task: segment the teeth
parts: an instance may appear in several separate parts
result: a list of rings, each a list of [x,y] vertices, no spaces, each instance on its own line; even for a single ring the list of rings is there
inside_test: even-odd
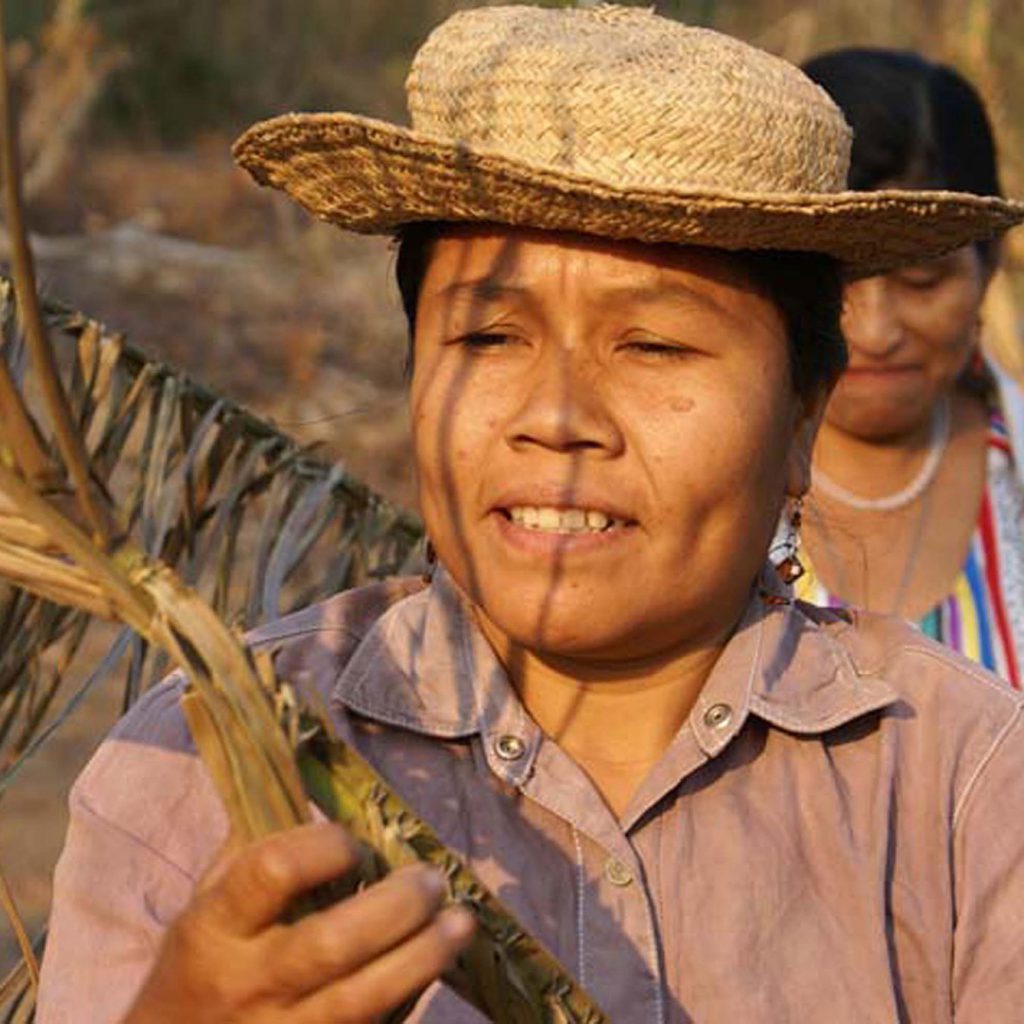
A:
[[[587,515],[585,510],[579,509],[571,509],[563,512],[561,518],[564,525],[569,529],[575,531],[581,530],[587,528]]]
[[[540,508],[538,516],[538,526],[541,530],[550,531],[561,530],[563,517],[559,510],[551,508]]]
[[[548,532],[568,533],[601,532],[622,524],[601,511],[576,508],[564,509],[550,507],[516,506],[508,510],[509,516],[515,524],[526,528]]]

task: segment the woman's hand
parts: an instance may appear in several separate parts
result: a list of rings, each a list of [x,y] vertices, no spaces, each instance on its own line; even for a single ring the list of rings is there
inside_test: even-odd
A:
[[[168,931],[154,967],[124,1024],[225,1024],[242,1020],[249,1024],[344,1024],[373,1021],[434,981],[468,942],[474,925],[470,913],[459,908],[441,909],[444,882],[437,872],[424,866],[405,867],[353,897],[287,925],[279,920],[293,898],[352,869],[356,860],[353,844],[338,825],[313,824],[282,833],[251,845],[218,863],[203,882],[191,904]]]

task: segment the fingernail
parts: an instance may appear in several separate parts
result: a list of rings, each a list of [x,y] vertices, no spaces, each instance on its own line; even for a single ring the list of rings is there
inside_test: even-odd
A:
[[[427,894],[434,897],[440,896],[445,890],[446,886],[444,876],[437,870],[428,864],[414,864],[399,869],[395,873],[407,873],[409,878],[424,889]]]
[[[451,940],[461,940],[466,938],[475,930],[476,920],[472,913],[461,907],[451,907],[438,916],[438,925],[444,937]]]

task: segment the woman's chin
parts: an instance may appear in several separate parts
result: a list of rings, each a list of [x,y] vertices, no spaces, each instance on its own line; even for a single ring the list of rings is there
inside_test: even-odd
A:
[[[621,621],[621,609],[610,609],[607,617],[593,603],[553,597],[535,602],[507,596],[484,602],[485,632],[497,646],[508,643],[542,656],[586,660],[613,657],[630,646],[630,637],[636,637],[635,623]]]
[[[692,621],[692,617],[679,613],[657,626],[636,611],[628,600],[609,602],[607,606],[595,601],[553,601],[539,605],[498,600],[486,603],[484,633],[501,654],[511,645],[541,657],[593,664],[626,663],[657,657],[665,649],[676,647],[687,638],[677,635],[679,622]]]
[[[494,624],[514,644],[540,654],[568,657],[580,657],[604,646],[604,630],[594,630],[592,618],[581,611],[574,612],[563,608],[543,606],[539,608],[517,609],[500,608],[489,616]]]
[[[863,398],[857,401],[845,400],[843,396],[836,395],[826,414],[826,422],[828,426],[865,441],[881,443],[890,442],[915,434],[930,421],[932,406],[925,400],[911,400],[901,403],[888,401],[883,398]]]

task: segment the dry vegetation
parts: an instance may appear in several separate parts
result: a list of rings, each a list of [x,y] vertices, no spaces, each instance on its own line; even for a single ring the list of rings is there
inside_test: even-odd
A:
[[[307,220],[274,195],[256,189],[229,163],[229,140],[252,119],[287,109],[341,107],[384,116],[401,116],[401,82],[409,56],[429,27],[461,4],[446,0],[248,0],[154,2],[150,0],[23,0],[10,11],[23,37],[14,50],[23,96],[25,157],[44,290],[126,332],[133,342],[273,421],[303,442],[317,442],[372,487],[402,504],[412,503],[403,398],[404,327],[388,277],[390,254],[385,241],[350,238]],[[666,13],[729,30],[797,61],[827,47],[852,43],[909,46],[958,66],[981,88],[994,114],[1007,191],[1024,196],[1024,6],[1017,0],[680,0],[657,5]],[[94,692],[2,800],[0,858],[33,928],[43,922],[49,897],[49,879],[64,824],[63,805],[71,779],[120,706],[119,691]],[[1024,238],[1014,241],[988,320],[994,343],[1008,367],[1023,369],[1016,308],[1024,266]]]

